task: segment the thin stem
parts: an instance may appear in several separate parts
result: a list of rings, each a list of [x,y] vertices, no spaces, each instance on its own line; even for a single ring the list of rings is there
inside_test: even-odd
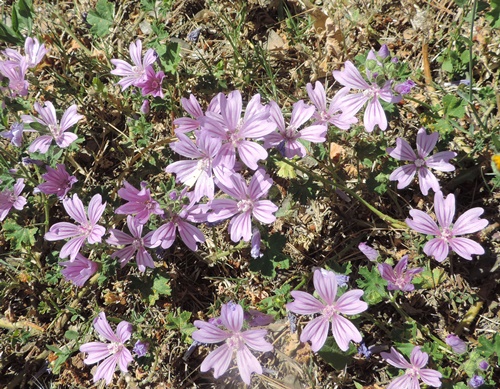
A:
[[[433,340],[434,342],[439,344],[443,349],[448,350],[449,349],[445,342],[444,342],[433,334],[432,334],[428,328],[422,325],[406,313],[400,306],[396,300],[396,295],[390,294],[390,298],[388,301],[401,316],[406,322],[416,325],[420,331]]]
[[[330,171],[331,175],[332,173],[333,182],[322,177],[304,168],[285,158],[282,161],[308,175],[313,177],[317,180],[321,181],[326,187],[336,187],[341,190],[349,194],[356,199],[367,208],[384,221],[390,224],[393,228],[400,229],[407,229],[408,227],[400,221],[389,216],[380,211],[373,206],[356,193],[355,191],[343,185],[338,183],[338,177],[336,177],[334,172]]]
[[[472,49],[473,41],[474,33],[473,35],[474,28],[474,24],[476,15],[477,7],[477,0],[473,0],[473,4],[470,33],[469,50],[469,76],[470,80],[469,85],[469,102],[472,107],[472,100],[473,80],[473,54]]]

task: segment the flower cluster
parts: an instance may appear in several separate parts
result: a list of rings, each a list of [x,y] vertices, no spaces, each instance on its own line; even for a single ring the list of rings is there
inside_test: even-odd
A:
[[[274,181],[266,170],[269,155],[287,159],[299,159],[311,154],[313,145],[326,142],[332,127],[346,132],[358,122],[357,114],[364,108],[363,123],[366,132],[373,132],[377,126],[384,132],[389,126],[383,104],[398,104],[415,85],[414,81],[397,79],[390,75],[398,59],[391,58],[387,47],[383,46],[378,52],[370,51],[363,69],[359,70],[348,60],[342,70],[333,71],[333,77],[342,87],[331,100],[321,82],[306,85],[310,103],[299,99],[287,113],[276,101],[263,102],[259,93],[249,98],[247,105],[240,90],[216,94],[204,111],[194,94],[180,100],[188,116],[174,119],[176,141],[168,144],[178,159],[165,167],[165,172],[175,176],[176,188],[173,183],[167,193],[157,193],[152,183],[143,180],[138,186],[123,180],[117,194],[125,203],[112,210],[113,218],[101,223],[107,204],[100,193],[81,201],[79,194],[68,195],[78,179],[67,171],[64,164],[55,162],[49,151],[54,142],[59,149],[66,149],[78,139],[78,134],[68,131],[82,119],[75,104],[69,106],[59,119],[54,104],[48,101],[34,103],[35,116],[26,114],[0,135],[16,147],[22,148],[24,131],[39,134],[27,148],[27,152],[45,154],[50,162],[39,162],[47,170],[33,192],[57,196],[67,214],[74,222],[60,221],[52,224],[43,237],[48,241],[65,241],[59,253],[61,274],[80,288],[98,271],[99,263],[92,261],[88,246],[105,242],[106,254],[123,267],[135,260],[138,271],[143,273],[156,266],[151,249],[173,247],[178,236],[186,247],[195,252],[206,240],[203,230],[226,221],[229,238],[234,242],[249,242],[251,258],[262,258],[261,232],[276,221],[278,206],[268,199]],[[417,175],[420,189],[425,197],[432,188],[437,223],[424,211],[413,209],[405,223],[413,230],[433,237],[423,248],[424,253],[442,263],[451,250],[467,260],[486,251],[477,242],[460,236],[483,230],[489,222],[480,218],[484,210],[478,207],[466,211],[453,223],[455,212],[455,195],[443,195],[439,181],[432,171],[452,172],[456,169],[449,161],[458,155],[451,150],[432,153],[440,137],[421,128],[416,135],[416,152],[404,138],[397,137],[395,147],[386,149],[389,156],[409,163],[396,169],[389,177],[401,189],[408,187]],[[310,319],[301,332],[299,341],[310,344],[313,352],[321,351],[330,332],[341,351],[347,351],[352,343],[361,343],[363,339],[359,330],[347,316],[359,315],[368,309],[368,304],[361,300],[365,291],[358,289],[348,290],[349,277],[316,267],[312,272],[315,295],[296,290],[289,293],[294,300],[286,304],[289,316],[308,315]],[[226,373],[235,355],[239,375],[247,385],[251,385],[252,373],[263,374],[263,367],[253,352],[271,352],[274,346],[266,340],[267,330],[263,329],[275,319],[250,308],[246,313],[241,305],[231,302],[222,305],[220,316],[207,322],[195,320],[197,330],[191,335],[197,345],[223,343],[205,358],[201,366],[202,373],[213,369],[215,379]],[[80,345],[80,351],[88,354],[84,364],[99,363],[94,375],[94,382],[104,379],[107,385],[111,382],[117,366],[124,373],[134,358],[125,345],[132,336],[132,324],[121,321],[114,333],[102,311],[94,320],[94,328],[107,342],[91,342]],[[130,87],[139,88],[143,96],[164,97],[162,87],[164,72],[155,70],[156,52],[150,48],[142,55],[142,43],[139,39],[129,45],[131,63],[113,58],[111,74],[121,77],[118,82],[123,92]],[[36,66],[46,54],[46,48],[35,38],[26,38],[24,55],[10,48],[3,51],[6,60],[0,60],[0,75],[8,79],[8,88],[2,89],[9,97],[26,96],[28,92],[27,70]],[[408,361],[395,349],[379,354],[391,365],[405,370],[404,374],[394,379],[387,388],[416,389],[421,381],[430,386],[441,387],[441,373],[427,367],[428,355],[415,345]],[[412,278],[424,268],[408,268],[409,257],[405,254],[394,267],[385,262],[377,264],[378,273],[388,282],[388,290],[413,291]],[[12,209],[22,210],[28,201],[22,194],[25,179],[19,177],[13,187],[0,191],[0,221],[4,220]],[[448,335],[446,342],[456,354],[466,353],[467,345],[454,335]],[[372,263],[378,260],[380,253],[362,242],[358,247]],[[147,355],[149,344],[138,340],[132,351],[139,357]],[[469,382],[470,387],[480,387],[482,376],[474,376]],[[141,111],[149,112],[149,100],[144,100]],[[365,356],[372,353],[363,343]]]
[[[152,49],[148,49],[142,58],[142,43],[139,39],[134,42],[130,43],[129,52],[133,65],[121,59],[111,59],[111,63],[117,68],[111,70],[111,74],[123,77],[118,83],[122,88],[122,91],[126,90],[128,87],[133,86],[140,88],[143,96],[150,95],[157,97],[163,98],[162,86],[162,82],[165,75],[163,71],[155,72],[153,65],[157,58],[157,53]]]
[[[27,37],[24,46],[25,55],[23,55],[18,51],[8,48],[2,52],[7,59],[3,60],[0,60],[0,75],[8,79],[9,81],[8,88],[2,88],[3,93],[7,89],[8,95],[13,98],[17,96],[25,97],[28,93],[29,82],[26,80],[26,76],[28,68],[34,68],[40,63],[47,52],[45,48],[44,44],[40,44],[37,38]]]

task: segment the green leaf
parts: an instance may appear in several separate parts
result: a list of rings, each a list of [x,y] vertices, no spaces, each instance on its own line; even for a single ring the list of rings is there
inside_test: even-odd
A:
[[[477,351],[487,358],[490,358],[495,353],[497,357],[497,364],[500,354],[500,334],[496,333],[493,340],[488,340],[483,334],[478,338],[479,346],[477,347]]]
[[[282,253],[286,243],[286,237],[280,234],[273,234],[268,239],[266,243],[265,241],[266,248],[263,252],[263,256],[259,258],[252,260],[249,267],[252,272],[260,272],[263,276],[275,278],[276,274],[276,269],[288,269],[290,265],[290,258]]]
[[[92,26],[90,30],[93,34],[99,37],[103,37],[109,34],[110,27],[112,26],[114,18],[114,4],[109,2],[106,0],[99,0],[96,5],[96,9],[88,12],[87,18],[87,22]]]
[[[170,42],[166,45],[161,47],[157,52],[162,66],[162,70],[166,73],[176,74],[177,68],[181,58],[180,55],[181,48],[179,44],[175,42]]]
[[[500,0],[490,0],[490,2],[491,10],[486,14],[486,18],[490,23],[491,27],[496,28],[500,28]]]
[[[24,40],[24,39],[20,33],[9,26],[3,23],[0,23],[0,41],[2,41],[17,45],[19,46],[23,44]]]
[[[183,341],[186,341],[189,336],[197,329],[191,322],[191,312],[186,311],[182,311],[178,308],[175,312],[170,312],[167,314],[165,327],[169,330],[173,330],[181,332],[181,337]]]
[[[151,306],[159,299],[161,295],[165,296],[169,296],[171,294],[170,279],[169,275],[162,273],[159,269],[155,269],[146,277],[141,277],[131,276],[132,286],[140,291],[142,298],[148,302]]]
[[[340,350],[338,346],[333,337],[328,337],[323,347],[319,350],[318,355],[326,362],[331,365],[334,369],[339,370],[344,370],[347,365],[353,360],[353,357],[357,352],[356,346],[351,342],[350,342],[348,351],[344,351]]]
[[[46,345],[46,348],[55,353],[55,354],[59,354],[63,352],[58,348],[55,346],[50,345]]]
[[[462,64],[468,64],[470,60],[470,54],[469,50],[466,50],[461,53],[460,57]]]
[[[434,289],[441,283],[446,279],[446,275],[445,271],[439,268],[432,269],[434,270],[427,269],[415,276],[412,283],[420,289]]]
[[[359,274],[361,277],[356,280],[357,284],[360,288],[364,290],[363,300],[367,302],[370,306],[378,303],[388,298],[386,287],[388,282],[382,278],[377,268],[374,265],[371,270],[364,266],[359,268]]]
[[[296,178],[297,176],[296,172],[294,167],[287,163],[282,161],[276,161],[276,165],[278,168],[277,175],[282,178],[291,179]]]
[[[466,102],[454,96],[454,95],[449,94],[443,97],[443,106],[445,114],[451,117],[462,118],[465,114],[465,108]]]
[[[170,295],[171,291],[170,283],[170,279],[168,276],[164,277],[164,276],[160,274],[156,274],[154,278],[153,285],[153,291],[154,291],[161,295]]]
[[[16,8],[19,18],[19,26],[28,29],[28,35],[31,35],[31,31],[34,17],[34,12],[32,2],[31,0],[19,0],[17,4]]]
[[[67,330],[64,335],[65,337],[66,338],[70,340],[77,340],[79,337],[79,333],[75,331],[69,330]]]
[[[39,229],[35,227],[31,228],[26,228],[22,227],[15,222],[11,219],[6,219],[3,223],[2,227],[5,234],[6,239],[11,241],[12,247],[13,249],[21,251],[25,251],[25,249],[33,246],[36,240],[35,236],[38,230]]]
[[[444,60],[442,63],[442,69],[447,72],[449,73],[453,73],[453,64],[450,58],[449,57],[445,59]]]
[[[18,13],[15,6],[12,8],[11,19],[12,29],[17,32],[19,31],[19,22]]]
[[[290,284],[285,284],[278,289],[274,290],[274,294],[261,300],[258,305],[258,309],[263,312],[267,314],[275,315],[285,315],[285,304],[288,300],[291,288]]]

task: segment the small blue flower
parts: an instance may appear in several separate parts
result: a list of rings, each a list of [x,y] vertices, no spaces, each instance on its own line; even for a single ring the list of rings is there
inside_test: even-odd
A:
[[[478,388],[484,384],[484,378],[478,375],[475,375],[469,380],[468,385],[470,388],[474,389]]]

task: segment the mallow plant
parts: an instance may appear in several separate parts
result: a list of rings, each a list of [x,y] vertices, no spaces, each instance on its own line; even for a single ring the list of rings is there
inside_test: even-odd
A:
[[[256,261],[277,249],[261,242],[273,232],[280,213],[280,199],[276,193],[276,161],[285,161],[292,166],[301,166],[302,173],[314,178],[317,173],[300,164],[307,158],[314,159],[317,149],[332,141],[332,133],[346,133],[359,122],[369,134],[380,130],[392,135],[384,104],[398,104],[414,87],[413,80],[397,78],[398,61],[391,57],[387,46],[382,46],[378,52],[369,51],[362,72],[348,59],[341,70],[332,70],[331,77],[342,87],[331,97],[320,80],[307,85],[305,91],[310,101],[299,99],[287,110],[277,101],[268,101],[259,94],[247,97],[239,90],[216,94],[204,110],[201,97],[191,94],[176,101],[190,116],[174,118],[176,139],[167,147],[176,161],[165,161],[161,169],[175,181],[169,191],[158,191],[150,178],[133,171],[138,180],[120,177],[121,181],[116,183],[116,202],[108,193],[82,193],[71,150],[81,133],[73,130],[85,120],[74,103],[58,116],[55,102],[38,100],[32,105],[36,115],[27,112],[11,123],[10,130],[1,133],[10,149],[20,148],[30,156],[53,155],[52,166],[43,160],[44,174],[27,174],[24,167],[12,173],[13,179],[0,192],[0,220],[22,213],[36,195],[42,201],[53,195],[53,209],[45,208],[46,215],[44,239],[63,261],[58,262],[62,276],[78,288],[85,288],[96,273],[104,272],[104,258],[108,258],[121,269],[116,278],[137,270],[144,281],[161,267],[159,249],[187,248],[194,252],[206,250],[211,232],[218,231],[223,239],[244,250]],[[427,212],[412,207],[406,220],[406,235],[412,231],[433,237],[423,245],[423,255],[419,254],[418,242],[393,266],[387,263],[375,263],[381,256],[363,241],[358,248],[371,260],[364,274],[372,275],[365,290],[350,288],[348,282],[339,284],[339,275],[326,266],[311,269],[304,279],[312,278],[313,289],[305,281],[279,301],[278,311],[287,311],[289,320],[299,320],[300,343],[309,344],[311,353],[321,353],[330,335],[342,354],[367,337],[365,323],[383,326],[370,313],[368,292],[385,287],[402,297],[415,292],[414,279],[427,270],[419,265],[426,256],[440,263],[451,257],[450,250],[468,261],[487,252],[476,240],[462,236],[484,230],[489,222],[481,217],[485,209],[477,207],[465,211],[453,222],[456,210],[455,195],[446,189],[430,169],[452,174],[456,167],[449,162],[458,155],[452,150],[439,150],[433,154],[440,134],[421,128],[416,131],[416,153],[405,138],[396,137],[386,151],[391,158],[408,162],[391,173],[388,179],[398,182],[396,190],[411,188],[416,174],[421,193],[426,197],[432,189],[435,219]],[[190,337],[205,356],[199,370],[204,374],[212,370],[215,380],[227,373],[234,363],[242,382],[251,386],[253,377],[270,372],[264,365],[275,350],[270,323],[285,318],[272,316],[220,295],[220,316],[206,320],[195,319]],[[134,362],[129,343],[136,325],[121,317],[114,332],[104,311],[100,311],[91,324],[102,340],[86,342],[92,335],[81,333],[79,342],[85,365],[98,364],[92,379],[111,384],[117,367],[124,374]],[[150,48],[143,53],[143,42],[139,38],[129,45],[130,61],[113,57],[111,75],[119,77],[116,83],[123,93],[130,89],[147,99],[163,99],[165,73],[158,65],[156,52]],[[409,361],[390,343],[376,358],[405,371],[393,379],[387,388],[418,388],[422,383],[435,387],[441,387],[443,375],[422,349],[419,337],[405,340],[412,345]],[[41,61],[46,51],[43,43],[29,36],[25,44],[25,56],[12,49],[6,49],[0,62],[0,72],[7,80],[2,92],[9,98],[29,96],[25,74]],[[320,182],[327,192],[338,190],[340,183],[323,171],[326,177]],[[136,343],[135,353],[139,359],[148,353],[149,343]],[[22,145],[26,135],[34,139],[28,147]],[[402,311],[394,296],[390,303]]]

